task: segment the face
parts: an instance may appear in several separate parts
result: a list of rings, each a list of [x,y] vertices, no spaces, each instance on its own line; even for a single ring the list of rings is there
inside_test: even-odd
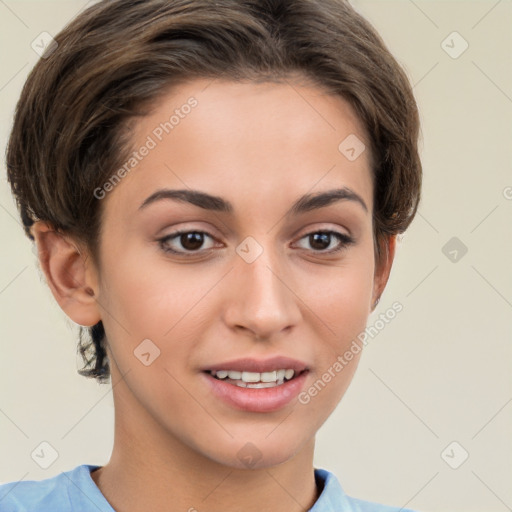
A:
[[[268,83],[262,84],[196,80],[180,86],[161,99],[152,113],[139,121],[133,133],[133,146],[139,155],[126,166],[119,184],[106,186],[100,246],[101,271],[98,276],[97,301],[108,339],[116,408],[116,421],[153,439],[164,439],[216,462],[233,467],[244,467],[247,452],[258,468],[282,463],[307,446],[341,399],[354,375],[361,351],[343,364],[339,361],[365,327],[376,292],[374,249],[372,233],[372,182],[368,150],[356,157],[341,144],[350,135],[368,143],[359,120],[347,103],[312,86]]]

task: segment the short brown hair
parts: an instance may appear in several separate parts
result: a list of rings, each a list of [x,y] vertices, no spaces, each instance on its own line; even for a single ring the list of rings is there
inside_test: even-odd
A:
[[[38,61],[27,79],[18,102],[6,154],[8,178],[19,209],[26,234],[34,240],[29,228],[37,220],[47,221],[58,231],[78,238],[86,244],[97,265],[101,224],[101,203],[92,191],[107,181],[130,152],[129,122],[146,113],[149,106],[174,85],[195,78],[271,81],[297,73],[349,102],[360,118],[369,136],[374,188],[373,228],[377,261],[381,256],[381,243],[390,236],[404,232],[414,217],[420,200],[422,169],[417,146],[420,128],[418,110],[408,78],[375,29],[345,0],[148,0],[104,0],[88,8],[63,29],[54,39],[58,46]],[[79,348],[86,366],[79,373],[104,381],[111,375],[105,349],[105,332],[101,321],[89,329],[90,340],[84,340],[81,327]]]

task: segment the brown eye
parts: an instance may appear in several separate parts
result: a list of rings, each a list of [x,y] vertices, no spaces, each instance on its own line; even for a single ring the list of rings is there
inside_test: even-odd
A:
[[[194,251],[200,248],[204,242],[202,233],[194,232],[189,233],[181,234],[179,240],[182,245],[185,249]]]
[[[307,239],[308,242],[313,251],[328,254],[340,251],[355,242],[353,238],[345,234],[334,231],[318,231],[307,234],[301,240]],[[327,250],[336,239],[338,243],[334,248]]]
[[[161,248],[166,252],[177,254],[186,254],[189,252],[196,253],[200,251],[205,241],[205,237],[210,238],[214,238],[206,232],[200,231],[178,231],[167,236],[159,240]],[[175,248],[170,247],[172,240]],[[209,247],[203,250],[211,249]]]
[[[328,248],[331,242],[331,235],[327,233],[314,233],[309,235],[308,236],[312,247],[316,250],[324,250]]]

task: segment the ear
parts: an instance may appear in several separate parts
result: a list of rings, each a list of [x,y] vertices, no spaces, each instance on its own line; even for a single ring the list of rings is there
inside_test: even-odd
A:
[[[39,261],[53,295],[61,308],[71,320],[82,326],[93,326],[101,320],[100,311],[96,298],[98,294],[98,279],[96,270],[86,250],[70,237],[58,232],[48,223],[38,221],[32,226],[31,231],[37,245]]]
[[[381,255],[380,261],[376,262],[374,278],[374,288],[372,298],[371,312],[375,309],[376,305],[382,294],[388,281],[392,265],[394,260],[396,248],[396,235],[391,235],[382,240],[381,241],[380,249]]]

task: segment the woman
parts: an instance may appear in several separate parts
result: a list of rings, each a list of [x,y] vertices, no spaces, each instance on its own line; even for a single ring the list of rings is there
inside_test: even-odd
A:
[[[418,153],[419,117],[408,79],[371,25],[342,0],[226,0],[136,1],[100,1],[81,14],[55,38],[27,80],[18,105],[7,153],[8,176],[28,236],[36,242],[41,265],[56,301],[71,320],[89,330],[90,342],[81,337],[80,346],[86,365],[82,373],[102,381],[112,377],[115,412],[115,442],[109,463],[101,467],[85,464],[47,480],[6,484],[0,488],[1,510],[166,510],[324,511],[345,510],[386,511],[392,508],[347,496],[333,473],[313,466],[315,435],[347,391],[362,352],[361,333],[387,282],[394,257],[397,234],[404,232],[414,217],[420,197],[421,165]]]

